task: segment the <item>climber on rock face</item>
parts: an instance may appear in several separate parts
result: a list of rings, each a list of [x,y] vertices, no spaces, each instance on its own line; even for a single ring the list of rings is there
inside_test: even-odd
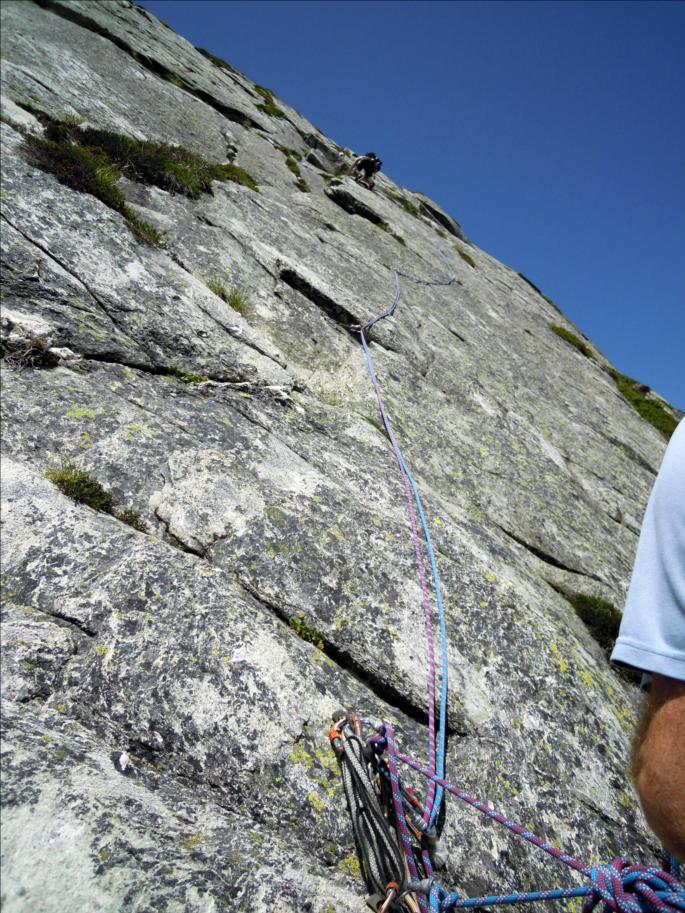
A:
[[[362,156],[358,156],[352,163],[349,169],[349,174],[353,176],[356,182],[366,187],[371,190],[374,188],[374,175],[380,171],[382,165],[381,161],[374,152],[369,152]]]
[[[633,744],[632,773],[646,819],[665,847],[681,862],[685,862],[685,423],[684,419],[675,430],[666,452],[644,516],[634,568],[619,634],[611,660],[650,674],[651,686]]]

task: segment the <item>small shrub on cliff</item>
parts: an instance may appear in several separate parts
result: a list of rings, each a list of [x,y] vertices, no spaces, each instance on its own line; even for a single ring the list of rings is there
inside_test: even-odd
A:
[[[561,325],[551,324],[550,327],[554,333],[580,351],[585,357],[594,358],[593,352],[585,342],[574,333]]]
[[[669,440],[678,424],[675,418],[663,407],[659,401],[648,396],[651,388],[611,368],[609,373],[621,393],[634,409],[660,432],[666,440]]]
[[[313,627],[309,626],[304,617],[302,612],[297,617],[289,619],[288,623],[291,629],[302,639],[312,644],[320,650],[324,649],[324,641],[323,634]]]
[[[111,494],[104,489],[100,483],[85,470],[81,469],[66,461],[60,466],[45,470],[45,476],[51,481],[66,495],[79,503],[83,503],[96,510],[111,513],[113,500]]]

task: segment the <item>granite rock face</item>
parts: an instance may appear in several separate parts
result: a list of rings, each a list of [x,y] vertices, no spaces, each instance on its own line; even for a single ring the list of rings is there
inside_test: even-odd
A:
[[[397,271],[421,279],[455,275],[452,285],[428,287],[404,277],[398,314],[370,331],[371,346],[391,417],[423,496],[443,582],[450,652],[449,778],[591,863],[621,853],[642,862],[655,851],[625,771],[639,694],[615,672],[563,594],[582,593],[623,604],[643,510],[666,443],[619,394],[601,351],[588,359],[551,330],[552,323],[576,329],[522,277],[470,243],[458,223],[436,203],[381,176],[373,194],[343,175],[350,156],[287,104],[204,54],[128,0],[12,2],[2,4],[3,462],[3,908],[9,913],[83,911],[360,911],[366,909],[336,766],[326,738],[331,714],[342,706],[394,721],[404,750],[425,757],[426,669],[419,596],[401,485],[379,418],[354,325],[390,306]],[[45,115],[184,147],[218,164],[230,157],[256,179],[260,191],[222,180],[195,200],[126,178],[119,183],[131,209],[162,234],[157,247],[138,242],[119,213],[32,165],[25,137],[42,134]],[[444,837],[450,860],[443,880],[468,892],[549,884],[549,865],[451,802]],[[98,512],[63,495],[44,472],[67,461],[85,469],[113,496],[114,514]],[[141,530],[117,518],[135,510]],[[217,291],[238,292],[238,310]]]

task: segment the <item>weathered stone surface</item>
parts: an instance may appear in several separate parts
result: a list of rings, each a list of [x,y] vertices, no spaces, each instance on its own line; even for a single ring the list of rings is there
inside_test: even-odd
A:
[[[622,400],[600,351],[588,359],[549,329],[565,319],[529,282],[473,245],[440,206],[381,177],[373,194],[338,174],[348,156],[278,98],[281,116],[269,116],[249,79],[212,63],[152,16],[124,1],[31,3],[3,2],[3,402],[3,698],[6,721],[2,901],[8,913],[72,911],[364,910],[363,887],[354,874],[352,841],[325,729],[340,705],[396,720],[403,748],[422,758],[425,751],[426,677],[419,593],[399,480],[367,378],[363,353],[351,327],[391,304],[397,269],[403,276],[399,312],[371,331],[371,345],[390,414],[423,496],[443,581],[450,648],[449,777],[590,862],[622,851],[641,861],[654,850],[626,774],[628,743],[639,696],[615,671],[559,591],[600,595],[620,607],[628,582],[641,516],[664,449],[664,440]],[[261,191],[219,181],[196,201],[122,178],[120,186],[132,208],[164,236],[157,249],[138,243],[121,215],[29,164],[22,130],[40,134],[41,123],[27,108],[144,138],[180,144],[221,163],[232,148]],[[468,891],[548,883],[548,865],[451,803],[444,837],[451,860],[444,881]],[[86,469],[114,496],[114,511],[135,510],[147,533],[65,498],[43,473],[64,460]],[[207,282],[243,292],[240,314],[209,288]],[[48,354],[43,364],[15,356],[38,337]],[[287,150],[295,150],[309,193],[297,189]],[[456,281],[443,287],[413,282],[445,275],[445,261]],[[297,622],[323,650],[295,635],[289,621]]]

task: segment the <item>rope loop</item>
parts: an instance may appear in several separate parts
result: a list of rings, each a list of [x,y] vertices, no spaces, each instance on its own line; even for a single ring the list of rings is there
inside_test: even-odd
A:
[[[584,902],[582,913],[589,913],[601,902],[603,913],[668,913],[685,910],[685,890],[674,876],[657,868],[631,864],[626,860],[618,858],[608,864],[594,867],[586,873],[593,883]]]

